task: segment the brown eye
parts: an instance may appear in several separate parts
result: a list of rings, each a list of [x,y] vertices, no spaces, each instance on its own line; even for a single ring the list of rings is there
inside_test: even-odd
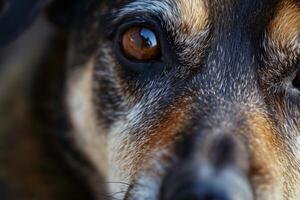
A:
[[[300,90],[300,69],[297,73],[297,74],[294,80],[293,81],[293,86],[299,90]]]
[[[158,39],[155,33],[151,30],[147,28],[141,27],[133,27],[128,30],[123,34],[122,39],[122,48],[124,53],[129,59],[140,60],[150,60],[159,58],[161,52],[160,51],[160,45],[158,41]]]

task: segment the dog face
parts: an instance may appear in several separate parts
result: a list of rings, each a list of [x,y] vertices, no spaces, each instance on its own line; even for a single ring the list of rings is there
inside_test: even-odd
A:
[[[89,159],[96,169],[96,173],[107,173],[108,188],[112,197],[120,199],[166,199],[246,199],[269,200],[298,199],[300,195],[300,109],[300,64],[300,2],[296,0],[219,0],[152,0],[108,1],[93,2],[84,18],[78,19],[72,33],[70,45],[68,79],[66,100],[73,131],[73,139],[77,146]]]

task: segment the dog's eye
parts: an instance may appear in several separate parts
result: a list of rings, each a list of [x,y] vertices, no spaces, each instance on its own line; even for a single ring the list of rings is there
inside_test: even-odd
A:
[[[299,90],[300,90],[300,69],[297,73],[297,74],[294,80],[293,81],[293,86]]]
[[[160,45],[158,39],[156,35],[153,31],[149,29],[144,27],[140,27],[136,26],[129,29],[122,35],[122,39],[121,43],[123,52],[127,58],[135,60],[143,61],[156,59],[159,58],[160,54],[161,54]]]

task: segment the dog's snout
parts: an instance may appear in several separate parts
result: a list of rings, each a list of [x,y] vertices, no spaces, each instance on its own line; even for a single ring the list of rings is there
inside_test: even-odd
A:
[[[253,200],[252,190],[249,182],[246,177],[240,171],[230,167],[221,169],[213,167],[207,164],[202,164],[192,163],[194,164],[189,164],[178,167],[177,169],[171,172],[169,176],[167,176],[164,182],[161,193],[161,200],[237,200],[241,199],[246,200]]]
[[[162,186],[161,194],[162,200],[237,200],[241,199],[246,200],[253,200],[253,195],[250,181],[247,175],[249,169],[247,159],[247,152],[243,144],[238,138],[234,138],[231,134],[208,134],[211,133],[218,133],[212,129],[210,132],[206,132],[202,131],[203,134],[196,134],[186,138],[179,143],[178,144],[178,154],[180,159],[173,166],[166,177]]]
[[[208,152],[206,156],[205,154],[207,160],[209,160],[214,167],[218,168],[222,168],[228,166],[233,166],[241,170],[242,171],[247,171],[249,167],[248,165],[249,165],[246,151],[242,144],[238,140],[233,137],[229,135],[222,135],[222,136],[214,138],[212,143],[210,147],[208,147]]]
[[[234,163],[235,158],[236,154],[236,142],[231,138],[233,137],[223,136],[222,137],[216,138],[212,144],[212,146],[210,149],[210,153],[211,161],[213,162],[215,166],[222,166],[227,164]]]

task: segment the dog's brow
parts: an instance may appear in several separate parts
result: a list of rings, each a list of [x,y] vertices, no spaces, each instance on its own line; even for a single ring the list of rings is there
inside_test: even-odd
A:
[[[300,53],[300,5],[298,4],[292,3],[294,2],[289,0],[287,1],[283,1],[279,7],[274,19],[271,22],[268,28],[269,36],[272,40],[281,44],[281,46],[286,47],[290,47],[294,50],[298,50]]]
[[[167,2],[163,1],[158,1],[155,0],[151,1],[135,1],[128,4],[127,4],[119,9],[116,15],[115,21],[117,21],[125,16],[131,15],[134,14],[149,13],[160,16],[164,14],[164,15],[169,13],[166,12],[170,12],[174,9],[172,9],[172,5]],[[174,15],[176,13],[171,13],[172,16],[172,14]]]
[[[121,8],[120,7],[119,13],[119,17],[121,17],[123,15],[139,12],[147,12],[156,13],[160,14],[165,12],[168,11],[172,10],[172,5],[167,1],[160,1],[154,0],[152,1],[135,1],[127,4]]]
[[[182,25],[187,31],[191,31],[198,32],[204,29],[208,16],[207,10],[204,4],[203,0],[157,0],[147,1],[139,0],[130,3],[119,9],[119,11],[116,16],[116,21],[123,17],[129,15],[134,14],[136,15],[140,13],[150,13],[156,16],[160,16],[166,23],[176,25],[176,22],[178,26]]]

